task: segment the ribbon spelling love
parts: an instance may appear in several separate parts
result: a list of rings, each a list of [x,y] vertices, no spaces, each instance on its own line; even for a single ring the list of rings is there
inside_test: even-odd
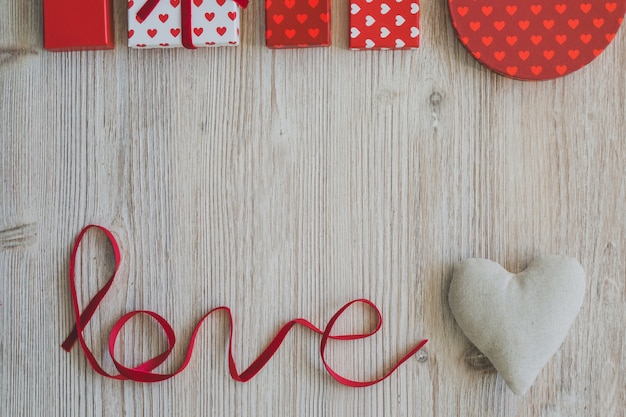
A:
[[[419,351],[428,341],[422,340],[395,364],[380,378],[368,381],[356,381],[343,377],[333,370],[326,360],[325,353],[329,339],[340,340],[353,340],[366,338],[375,334],[382,327],[382,315],[376,306],[368,299],[356,299],[346,304],[334,314],[323,331],[307,320],[299,318],[290,321],[283,325],[269,344],[247,369],[240,373],[237,368],[232,352],[233,320],[230,309],[225,306],[214,308],[201,318],[192,334],[184,361],[178,369],[171,373],[158,373],[153,371],[166,360],[174,348],[176,337],[173,329],[166,319],[154,312],[146,310],[132,311],[122,316],[113,326],[109,339],[109,353],[119,374],[110,374],[102,368],[84,340],[83,333],[91,318],[111,287],[117,274],[121,259],[120,248],[113,234],[106,228],[96,225],[89,225],[82,230],[75,241],[70,257],[69,280],[75,323],[74,327],[63,343],[62,348],[69,352],[78,341],[91,367],[100,375],[119,380],[130,380],[138,382],[155,382],[167,380],[182,372],[189,364],[198,332],[204,321],[213,313],[223,310],[228,315],[230,329],[228,353],[228,362],[230,375],[235,381],[246,382],[253,378],[267,363],[276,352],[291,329],[297,324],[321,335],[320,355],[326,369],[333,378],[342,384],[351,387],[367,387],[382,381],[388,377],[400,366]],[[115,268],[111,277],[89,302],[86,308],[81,313],[77,297],[75,270],[78,249],[86,233],[92,229],[99,230],[106,235],[113,249],[115,257]],[[116,358],[114,353],[117,337],[127,322],[134,317],[141,314],[150,316],[157,322],[167,337],[168,347],[165,351],[134,367],[125,366]],[[332,330],[336,322],[352,304],[365,304],[377,313],[377,324],[374,330],[366,333],[344,334],[332,334]]]

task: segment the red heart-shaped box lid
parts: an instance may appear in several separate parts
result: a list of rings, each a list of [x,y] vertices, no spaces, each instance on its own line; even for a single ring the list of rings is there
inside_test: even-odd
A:
[[[453,25],[461,42],[479,62],[494,71],[509,77],[525,80],[542,80],[560,77],[582,68],[599,55],[611,42],[623,21],[626,10],[626,0],[563,0],[559,1],[519,0],[447,0]]]

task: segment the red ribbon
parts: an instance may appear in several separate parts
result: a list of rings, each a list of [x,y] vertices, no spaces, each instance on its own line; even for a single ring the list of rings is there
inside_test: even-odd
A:
[[[196,47],[193,43],[192,14],[192,0],[187,0],[179,0],[181,5],[181,29],[182,45],[188,49],[196,49]],[[137,19],[141,24],[150,15],[161,0],[147,0],[145,4],[140,9],[136,15]],[[242,8],[246,8],[248,4],[248,0],[232,0]],[[193,0],[195,3],[199,0]]]
[[[121,258],[119,246],[113,234],[105,228],[97,225],[89,225],[81,231],[74,244],[71,255],[69,275],[70,287],[73,309],[76,321],[74,327],[62,345],[63,349],[69,352],[78,341],[92,368],[101,375],[120,380],[130,380],[138,382],[156,382],[169,379],[183,371],[189,364],[198,332],[204,321],[214,312],[226,311],[230,327],[228,355],[229,370],[231,377],[237,381],[246,382],[255,376],[274,355],[293,326],[300,325],[322,335],[320,350],[321,357],[325,367],[332,377],[342,384],[351,387],[364,387],[376,384],[387,378],[401,365],[420,350],[428,341],[422,341],[403,357],[382,377],[374,380],[362,382],[348,379],[335,372],[328,363],[325,356],[326,347],[329,339],[342,340],[354,340],[368,337],[376,333],[382,327],[382,315],[375,305],[367,299],[357,299],[348,303],[335,313],[323,331],[310,322],[301,318],[291,320],[282,326],[272,341],[252,364],[239,374],[232,354],[233,320],[230,309],[224,306],[218,307],[208,312],[197,324],[191,337],[184,362],[175,372],[162,374],[152,371],[168,358],[174,347],[176,339],[174,331],[166,319],[154,312],[145,310],[133,311],[122,316],[114,325],[109,338],[109,352],[119,374],[111,375],[102,368],[85,342],[83,335],[85,328],[113,283],[119,267]],[[76,256],[83,237],[92,228],[104,232],[112,246],[115,257],[115,268],[111,277],[90,301],[82,314],[78,304],[75,274]],[[168,340],[168,349],[136,367],[127,367],[117,360],[114,355],[116,341],[119,333],[130,319],[142,313],[151,317],[160,325]],[[336,322],[347,309],[357,303],[365,304],[376,312],[378,319],[376,327],[373,331],[360,334],[330,334]]]

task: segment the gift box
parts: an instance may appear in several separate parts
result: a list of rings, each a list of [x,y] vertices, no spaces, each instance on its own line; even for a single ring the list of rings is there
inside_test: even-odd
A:
[[[411,49],[419,47],[419,0],[388,0],[384,1],[360,0],[350,0],[350,48],[355,50],[370,49]]]
[[[266,47],[271,48],[321,47],[331,45],[330,32],[330,0],[265,0],[266,18]]]
[[[110,0],[43,0],[44,33],[44,48],[53,51],[85,50],[98,49],[113,49],[113,35],[112,10]]]
[[[190,49],[209,46],[234,46],[239,45],[240,35],[240,7],[248,5],[246,0],[128,0],[128,46],[135,48],[159,48],[182,47]]]
[[[511,78],[523,80],[542,80],[558,78],[583,68],[601,54],[614,38],[623,21],[626,10],[626,1],[595,2],[588,0],[575,0],[552,2],[503,2],[499,0],[448,0],[449,12],[457,37],[474,58],[490,70]]]

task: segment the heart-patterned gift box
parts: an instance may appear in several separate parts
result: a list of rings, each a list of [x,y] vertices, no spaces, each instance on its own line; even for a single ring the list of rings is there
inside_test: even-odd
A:
[[[419,0],[385,0],[381,1],[365,0],[350,0],[350,48],[355,50],[372,49],[411,49],[419,47],[420,32],[419,25]]]
[[[614,38],[623,21],[626,10],[626,0],[561,0],[554,2],[479,0],[448,0],[450,14],[455,31],[462,44],[470,51],[474,58],[493,71],[512,78],[527,80],[542,80],[560,77],[582,68],[598,56]]]
[[[248,1],[240,0],[128,0],[128,46],[135,48],[160,48],[183,47],[191,49],[198,47],[223,46],[238,46],[240,39],[240,12],[239,5],[245,6]]]
[[[265,31],[266,43],[267,48],[292,48],[315,47],[323,47],[331,45],[330,30],[330,0],[265,0],[266,33]]]

